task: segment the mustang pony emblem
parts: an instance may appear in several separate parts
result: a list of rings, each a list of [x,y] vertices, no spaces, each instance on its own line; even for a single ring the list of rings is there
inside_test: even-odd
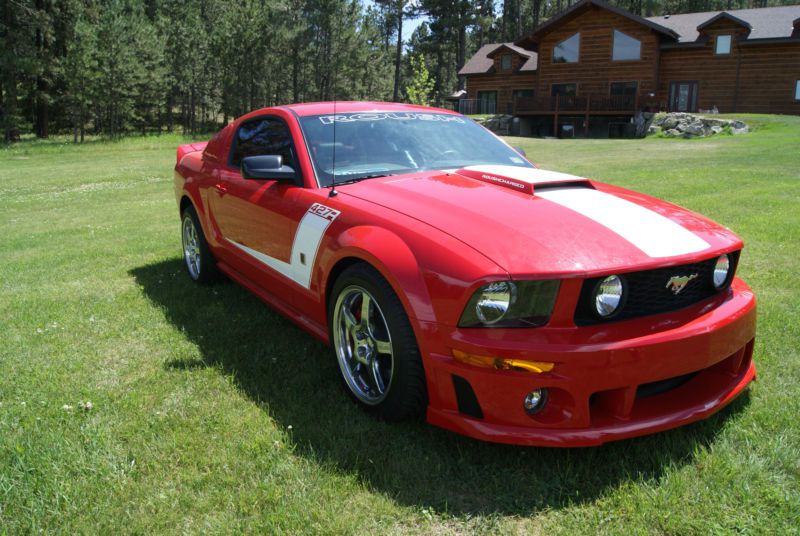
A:
[[[698,277],[697,273],[687,276],[674,276],[669,279],[666,285],[666,288],[670,289],[673,293],[675,295],[679,294],[687,285],[689,282]]]

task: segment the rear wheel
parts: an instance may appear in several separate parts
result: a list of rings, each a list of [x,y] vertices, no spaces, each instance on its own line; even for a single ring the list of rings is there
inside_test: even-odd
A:
[[[345,270],[335,282],[329,301],[330,337],[345,386],[352,397],[371,413],[389,420],[400,420],[421,414],[427,402],[424,372],[417,343],[407,316],[400,301],[387,281],[373,268],[365,264],[357,264]]]
[[[208,245],[194,207],[190,206],[183,211],[181,229],[183,254],[188,273],[193,280],[200,283],[210,283],[218,279],[218,271],[215,260]]]

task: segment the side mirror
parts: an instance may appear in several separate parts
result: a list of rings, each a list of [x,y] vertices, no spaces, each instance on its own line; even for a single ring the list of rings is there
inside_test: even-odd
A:
[[[252,180],[273,180],[288,183],[297,184],[298,174],[291,166],[282,165],[282,156],[278,155],[257,155],[253,156],[244,157],[241,162],[241,172],[242,178]]]
[[[526,153],[522,148],[514,146],[512,148],[524,157],[527,157]]]

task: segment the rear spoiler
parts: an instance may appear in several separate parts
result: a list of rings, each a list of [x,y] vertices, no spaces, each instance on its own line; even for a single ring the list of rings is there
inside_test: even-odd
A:
[[[180,163],[183,158],[188,154],[195,152],[199,152],[204,150],[209,142],[199,142],[195,143],[181,145],[177,148],[176,159],[177,163]]]

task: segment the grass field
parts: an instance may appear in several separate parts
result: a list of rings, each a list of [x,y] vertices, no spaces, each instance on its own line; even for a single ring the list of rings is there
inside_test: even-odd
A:
[[[708,215],[739,233],[747,243],[739,271],[759,295],[759,329],[755,352],[760,380],[728,409],[709,420],[674,431],[594,449],[552,450],[483,444],[416,422],[390,425],[373,420],[352,404],[336,382],[337,367],[328,350],[231,282],[204,289],[189,283],[179,256],[179,223],[171,185],[175,146],[184,139],[170,136],[73,145],[56,142],[22,142],[0,153],[0,534],[44,532],[85,533],[282,533],[375,534],[393,533],[660,534],[786,534],[800,531],[800,283],[800,118],[750,117],[755,133],[704,140],[573,141],[510,139],[541,166],[584,175],[654,194]]]

